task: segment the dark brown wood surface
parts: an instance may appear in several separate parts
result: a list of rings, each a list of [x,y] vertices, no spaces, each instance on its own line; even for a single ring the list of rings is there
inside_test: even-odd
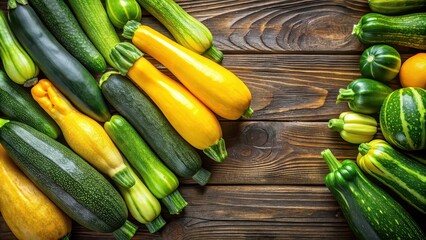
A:
[[[345,88],[348,83],[360,76],[358,63],[361,52],[365,48],[351,32],[360,17],[369,11],[367,0],[220,0],[176,0],[182,7],[210,28],[214,36],[214,43],[226,55],[222,64],[240,77],[249,87],[253,96],[252,106],[255,112],[249,120],[227,121],[220,119],[229,156],[223,164],[216,163],[204,157],[204,167],[212,172],[211,181],[204,187],[196,185],[192,180],[182,179],[180,190],[189,204],[181,215],[171,216],[163,211],[163,217],[169,222],[159,233],[151,234],[141,225],[134,239],[339,239],[350,239],[354,238],[335,200],[324,184],[324,177],[329,171],[319,153],[329,147],[339,159],[356,159],[357,146],[344,142],[337,133],[327,129],[327,122],[349,108],[343,103],[336,105],[335,101],[339,88]],[[112,234],[94,233],[74,223],[71,239],[113,239]],[[153,27],[170,36],[162,25],[144,11],[142,22]],[[403,204],[421,226],[426,228],[422,215],[393,194],[396,200]],[[15,239],[0,217],[0,239]],[[412,49],[398,48],[405,58],[417,51]],[[399,87],[397,79],[390,84],[395,88]],[[5,1],[1,1],[1,8],[5,9]],[[168,71],[156,63],[163,72]]]

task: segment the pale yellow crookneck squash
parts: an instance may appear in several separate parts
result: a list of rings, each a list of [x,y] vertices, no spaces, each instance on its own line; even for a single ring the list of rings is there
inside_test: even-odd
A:
[[[67,239],[72,230],[72,220],[63,212],[42,192],[31,182],[9,157],[3,147],[0,144],[0,211],[6,223],[15,237],[21,240],[48,240]]]
[[[128,168],[125,164],[121,154],[100,124],[91,118],[79,112],[53,84],[48,79],[42,79],[30,90],[33,97],[44,110],[54,119],[61,129],[64,137],[70,148],[87,161],[99,171],[111,177],[116,183],[125,188],[129,188],[135,184],[135,180],[130,173]]]
[[[133,44],[142,51],[150,55],[162,64],[193,94],[215,113],[220,116],[226,119],[233,120],[250,117],[253,112],[250,106],[252,97],[249,89],[242,80],[226,68],[219,64],[186,48],[174,41],[168,38],[159,32],[148,26],[142,25],[138,22],[134,21],[130,21],[125,25],[123,36],[132,40]]]
[[[227,156],[225,144],[222,135],[222,129],[215,115],[211,111],[180,83],[172,79],[157,69],[155,66],[142,56],[143,54],[133,45],[127,42],[123,42],[116,45],[111,52],[111,58],[115,63],[122,75],[126,75],[141,89],[145,92],[161,111],[176,131],[192,146],[203,151],[209,157],[218,162],[222,162]]]

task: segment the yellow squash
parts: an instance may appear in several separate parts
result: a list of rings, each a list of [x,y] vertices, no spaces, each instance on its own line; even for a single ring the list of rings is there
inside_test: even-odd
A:
[[[189,144],[198,149],[203,150],[209,157],[221,163],[227,156],[221,128],[219,122],[214,114],[182,85],[178,82],[172,79],[160,71],[144,57],[142,57],[142,53],[134,46],[130,43],[124,42],[115,46],[112,51],[112,58],[118,66],[126,65],[125,70],[121,70],[122,73],[127,73],[128,77],[141,89],[146,93],[149,97],[158,107],[174,128]]]
[[[135,180],[129,171],[128,167],[125,165],[121,154],[100,124],[91,118],[78,111],[54,86],[49,80],[42,79],[30,90],[33,97],[39,104],[57,123],[61,129],[65,139],[69,146],[79,155],[87,161],[99,171],[111,177],[116,183],[125,188],[129,188],[135,184]]]
[[[221,65],[184,47],[148,26],[142,25],[135,21],[130,21],[125,25],[123,36],[132,40],[133,44],[141,50],[154,58],[170,70],[182,84],[215,113],[226,119],[235,120],[241,117],[246,118],[250,117],[253,111],[250,106],[252,97],[250,91],[243,81],[230,71]]]
[[[7,155],[3,147],[0,144],[0,211],[6,223],[14,235],[21,240],[55,240],[60,239],[69,235],[72,227],[72,220],[64,213],[43,193],[32,183]]]

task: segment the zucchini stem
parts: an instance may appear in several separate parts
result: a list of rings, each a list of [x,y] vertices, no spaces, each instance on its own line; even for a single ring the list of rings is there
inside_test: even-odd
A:
[[[122,36],[127,39],[132,39],[134,35],[134,34],[137,29],[141,24],[142,23],[132,20],[130,20],[124,25],[123,30]]]
[[[21,4],[22,5],[27,5],[28,3],[28,1],[26,0],[8,0],[8,9],[15,9],[17,7],[17,3]]]
[[[145,224],[150,233],[155,233],[160,229],[166,225],[166,222],[160,214],[159,216],[152,221]]]
[[[167,196],[165,198],[161,199],[161,201],[169,211],[169,213],[173,215],[178,214],[186,207],[188,203],[186,201],[177,189],[176,191],[175,191]]]
[[[113,74],[120,74],[119,72],[115,71],[108,71],[104,73],[101,77],[99,81],[99,87],[102,87],[102,84],[109,79],[109,77]]]
[[[342,166],[342,163],[336,159],[334,155],[333,154],[330,149],[326,149],[322,151],[321,154],[323,158],[326,162],[331,172],[333,172],[335,171]]]
[[[192,177],[192,179],[200,185],[202,186],[206,185],[209,180],[211,176],[211,172],[203,168],[200,168]]]
[[[328,123],[328,128],[334,130],[338,132],[341,132],[343,129],[344,125],[344,121],[341,119],[330,119]]]
[[[368,144],[366,143],[362,143],[358,146],[358,150],[360,154],[364,156],[365,155],[366,155],[371,148],[372,147]]]
[[[213,45],[205,51],[202,55],[212,60],[217,63],[221,63],[223,61],[223,57],[224,57],[223,53]]]
[[[220,138],[218,142],[214,145],[213,145],[208,148],[203,150],[203,151],[207,156],[215,161],[220,163],[224,161],[225,160],[227,156],[227,152],[224,139],[222,138]]]
[[[138,228],[136,225],[131,222],[127,220],[126,221],[123,226],[113,232],[113,236],[118,240],[131,240],[132,238],[135,234]]]
[[[126,76],[129,70],[139,58],[143,57],[143,53],[135,46],[132,44],[128,42],[122,42],[118,44],[111,50],[110,56],[112,60],[116,66],[119,71],[121,75]]]
[[[112,176],[112,180],[118,184],[122,187],[128,189],[135,185],[135,180],[128,167],[125,167],[117,172]]]
[[[348,102],[353,100],[355,95],[355,92],[351,89],[340,89],[337,97],[336,104],[340,103],[341,102]]]
[[[247,119],[251,117],[251,116],[254,112],[254,111],[249,105],[249,108],[242,114],[241,118],[243,119]]]
[[[38,81],[38,78],[36,77],[29,79],[26,81],[25,82],[23,85],[25,87],[31,87],[35,85]]]

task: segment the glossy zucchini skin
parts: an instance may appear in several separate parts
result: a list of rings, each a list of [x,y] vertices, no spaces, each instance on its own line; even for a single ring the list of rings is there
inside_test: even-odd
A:
[[[55,140],[41,133],[25,124],[13,121],[6,122],[0,118],[0,142],[6,150],[8,154],[25,174],[58,206],[68,215],[77,222],[83,226],[94,231],[101,232],[112,232],[120,228],[125,224],[128,214],[125,202],[115,188],[97,171],[85,161],[68,148]]]
[[[32,0],[28,1],[49,30],[62,45],[90,71],[96,73],[100,73],[106,71],[106,61],[86,35],[64,0]]]
[[[103,122],[110,118],[110,114],[104,99],[95,79],[91,73],[74,57],[62,46],[48,30],[36,14],[32,7],[27,4],[23,5],[17,3],[14,7],[10,7],[8,14],[10,25],[17,38],[29,54],[49,80],[79,109],[86,114],[98,121]]]
[[[8,77],[4,72],[0,70],[0,112],[1,112],[11,119],[22,122],[53,138],[57,138],[61,133],[61,132],[58,126],[37,103],[24,88],[11,80]]]
[[[401,58],[399,53],[396,49],[391,46],[384,44],[376,44],[365,49],[361,56],[360,61],[360,70],[363,77],[380,81],[386,83],[394,79],[398,74],[400,70],[401,66]]]
[[[374,12],[375,12],[387,15],[396,15],[403,14],[411,12],[416,12],[424,11],[424,10],[426,6],[426,1],[424,0],[368,0],[368,2],[370,9]]]
[[[328,148],[321,153],[331,171],[325,177],[325,184],[336,199],[350,227],[357,239],[373,240],[374,239],[425,239],[426,235],[406,210],[386,192],[372,182],[366,177],[358,166],[354,160],[344,160],[341,162],[336,159]]]
[[[357,159],[358,166],[364,171],[384,184],[394,191],[403,199],[423,213],[426,213],[426,165],[423,164],[407,156],[393,148],[390,144],[383,140],[379,139],[374,140],[359,145],[359,153]]]
[[[38,67],[26,52],[18,41],[15,37],[10,27],[5,15],[3,11],[0,10],[0,58],[3,64],[5,70],[9,77],[15,82],[23,85],[27,87],[34,85],[38,80],[39,69]]]
[[[104,95],[109,102],[136,130],[158,156],[174,173],[182,177],[191,178],[202,172],[204,181],[198,183],[202,185],[206,184],[211,173],[202,168],[202,162],[200,157],[194,148],[187,143],[174,129],[161,112],[130,80],[118,74],[111,74],[105,73],[101,80],[101,88]]]
[[[368,13],[362,16],[357,25],[354,26],[353,32],[363,44],[387,44],[392,45],[392,44],[424,50],[426,49],[426,12],[421,12],[419,13],[415,13],[396,16],[390,16],[377,13]]]
[[[115,27],[122,30],[124,26],[128,21],[133,20],[140,22],[142,16],[142,12],[141,8],[139,4],[136,0],[105,0],[105,7],[109,18],[111,22]]]
[[[409,151],[426,150],[426,123],[425,119],[426,113],[426,90],[421,88],[411,87],[397,89],[387,96],[382,105],[380,112],[380,127],[383,135],[387,142],[399,149]]]
[[[349,83],[346,89],[340,89],[337,98],[336,103],[347,102],[349,108],[353,111],[358,113],[367,114],[372,114],[380,112],[381,107],[383,102],[390,93],[394,90],[384,83],[374,80],[366,78],[359,78],[354,80]]]

